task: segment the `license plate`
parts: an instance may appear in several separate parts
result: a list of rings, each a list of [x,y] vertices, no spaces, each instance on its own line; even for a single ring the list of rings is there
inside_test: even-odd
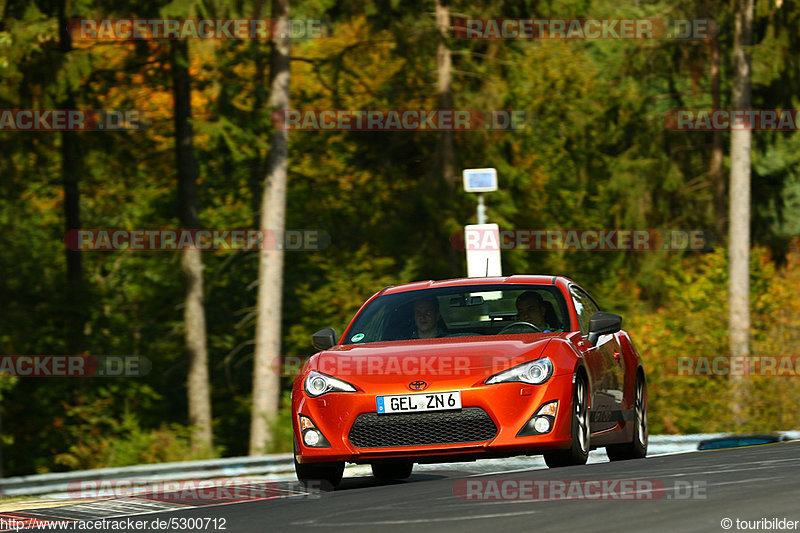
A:
[[[414,413],[419,412],[462,409],[460,391],[454,391],[452,392],[382,396],[377,397],[377,414],[402,413]]]

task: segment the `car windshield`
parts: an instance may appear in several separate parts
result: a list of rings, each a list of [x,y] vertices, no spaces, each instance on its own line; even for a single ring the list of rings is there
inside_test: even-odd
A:
[[[382,295],[375,299],[359,313],[343,340],[343,344],[357,344],[425,338],[478,336],[504,334],[521,334],[559,332],[569,330],[569,320],[566,304],[560,291],[555,286],[531,285],[475,285],[421,290]]]

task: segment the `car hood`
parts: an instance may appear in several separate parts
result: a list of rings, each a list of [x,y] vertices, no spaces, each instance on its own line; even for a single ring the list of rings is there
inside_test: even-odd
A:
[[[508,335],[500,339],[450,338],[337,346],[320,353],[315,366],[318,371],[343,379],[367,392],[397,388],[399,392],[408,392],[407,386],[411,381],[422,380],[432,386],[431,390],[471,386],[500,371],[539,357],[554,335]]]

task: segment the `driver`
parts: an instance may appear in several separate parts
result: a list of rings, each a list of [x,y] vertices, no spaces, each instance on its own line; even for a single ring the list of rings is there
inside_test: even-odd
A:
[[[435,297],[426,299],[419,300],[414,303],[414,314],[415,328],[412,334],[412,338],[422,339],[439,337],[445,334],[440,328],[440,317],[438,301]]]
[[[519,296],[516,301],[517,315],[517,320],[530,323],[543,330],[547,327],[545,318],[546,310],[542,297],[537,293],[533,291],[526,291]]]

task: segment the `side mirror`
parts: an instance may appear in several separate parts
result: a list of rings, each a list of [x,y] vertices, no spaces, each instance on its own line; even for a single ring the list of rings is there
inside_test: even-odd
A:
[[[622,317],[615,314],[604,312],[598,312],[591,316],[590,320],[588,340],[592,345],[596,345],[597,341],[601,335],[612,334],[621,330],[622,324]]]
[[[312,343],[315,348],[319,350],[326,350],[337,344],[337,332],[332,328],[326,328],[315,332],[312,336]]]

